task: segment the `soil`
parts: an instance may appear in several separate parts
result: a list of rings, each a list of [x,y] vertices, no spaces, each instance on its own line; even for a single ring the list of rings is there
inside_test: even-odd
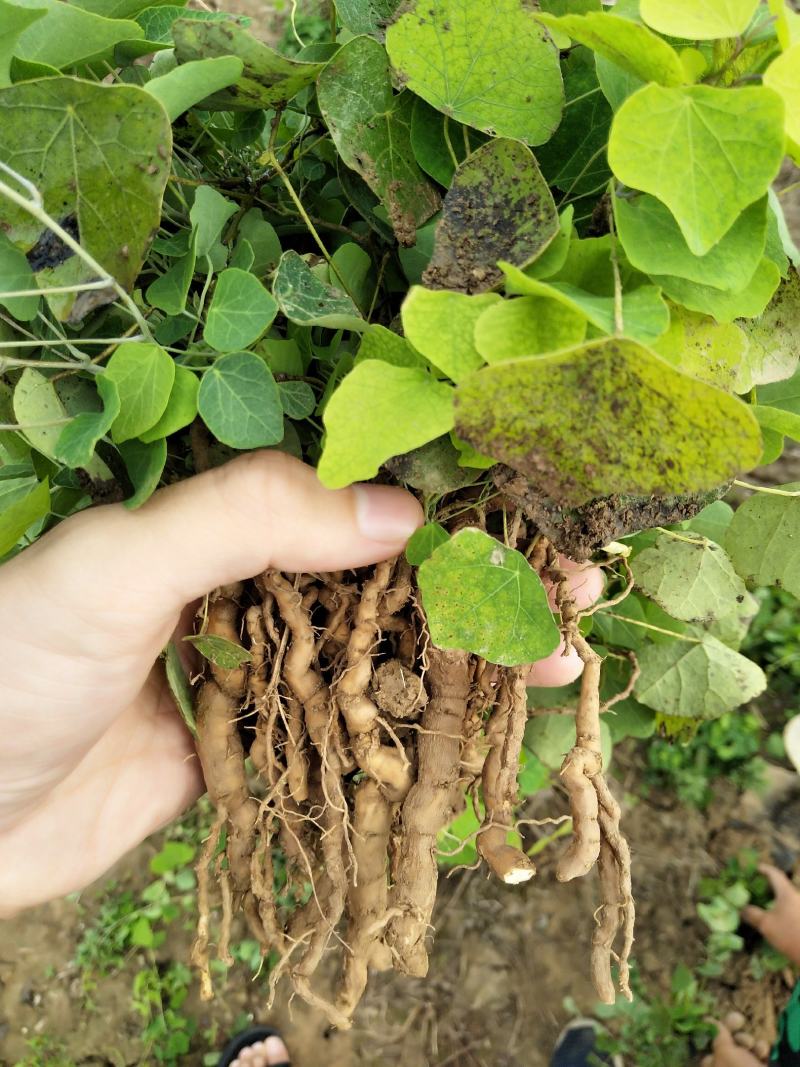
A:
[[[266,983],[251,980],[245,965],[237,963],[211,1005],[202,1005],[195,989],[183,1010],[199,1019],[201,1030],[215,1024],[221,1045],[242,1014],[277,1025],[286,1034],[295,1067],[374,1067],[397,1064],[406,1067],[546,1067],[557,1033],[569,1017],[563,1001],[570,996],[582,1011],[590,1011],[595,1000],[589,981],[589,945],[597,888],[594,876],[565,885],[555,883],[554,869],[560,843],[540,854],[538,877],[524,886],[505,886],[475,870],[443,880],[434,919],[436,939],[427,979],[407,979],[392,973],[374,976],[350,1033],[331,1032],[324,1020],[296,999],[290,1006],[283,995],[266,1019]],[[791,813],[800,805],[798,778],[776,767],[766,800],[747,793],[741,799],[724,787],[706,815],[677,805],[670,797],[659,795],[632,803],[625,787],[633,786],[636,773],[623,751],[614,763],[616,795],[627,798],[624,823],[634,854],[634,889],[638,904],[637,968],[648,989],[666,991],[672,969],[680,962],[693,966],[702,958],[703,932],[691,900],[698,878],[715,872],[737,850],[748,845],[788,867],[800,857],[800,842]],[[102,892],[100,886],[83,894],[81,903],[59,900],[0,925],[0,1066],[11,1067],[26,1054],[27,1039],[40,1033],[64,1040],[70,1064],[123,1067],[150,1062],[141,1049],[142,1021],[131,1008],[131,976],[138,964],[133,958],[123,971],[100,982],[87,1002],[73,958],[80,935]],[[742,1009],[759,1034],[768,1037],[787,990],[780,976],[756,984],[743,969],[735,987],[721,990],[721,1009]],[[119,887],[140,890],[151,881],[147,863],[161,845],[159,834],[130,855],[112,874]],[[174,923],[167,943],[157,950],[158,961],[188,961],[193,932]],[[530,816],[565,812],[566,799],[557,788],[535,795]],[[202,1065],[207,1044],[180,1061],[192,1067]]]

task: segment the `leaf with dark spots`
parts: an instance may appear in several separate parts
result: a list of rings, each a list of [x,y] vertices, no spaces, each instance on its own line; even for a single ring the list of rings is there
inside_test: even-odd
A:
[[[440,208],[441,200],[438,192],[419,167],[415,159],[411,141],[412,98],[408,93],[394,94],[386,52],[378,42],[368,37],[358,37],[344,46],[330,62],[318,80],[318,99],[320,107],[344,163],[359,174],[383,202],[399,242],[408,246],[415,242],[417,229]]]
[[[467,158],[456,171],[452,186],[446,196],[441,220],[437,228],[433,259],[424,276],[424,283],[431,288],[474,293],[492,289],[503,277],[497,263],[502,259],[522,269],[535,260],[554,238],[560,226],[552,196],[531,151],[520,142],[502,138],[490,141]]]
[[[484,454],[494,457],[521,473],[556,505],[576,507],[611,493],[660,496],[709,490],[757,464],[762,448],[757,421],[743,401],[678,371],[632,339],[609,338],[557,353],[503,363],[480,370],[459,384],[456,393],[456,432]]]
[[[45,230],[37,242],[26,254],[27,261],[34,272],[58,266],[76,253],[50,230]],[[61,228],[69,234],[75,240],[80,241],[80,235],[76,216],[72,214],[58,221]]]

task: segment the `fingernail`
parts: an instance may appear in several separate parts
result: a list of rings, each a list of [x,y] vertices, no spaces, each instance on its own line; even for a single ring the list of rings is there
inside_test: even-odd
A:
[[[358,528],[363,536],[374,541],[399,545],[405,543],[414,531],[422,524],[423,518],[420,504],[408,493],[395,487],[369,484],[362,484],[353,486],[356,500],[356,517]]]

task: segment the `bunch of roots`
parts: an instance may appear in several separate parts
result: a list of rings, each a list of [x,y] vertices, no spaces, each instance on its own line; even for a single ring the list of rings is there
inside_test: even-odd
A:
[[[499,668],[465,652],[435,648],[430,641],[408,564],[399,558],[356,573],[288,575],[269,570],[252,582],[218,589],[203,607],[203,632],[245,644],[252,661],[230,671],[210,663],[196,698],[197,745],[217,819],[198,862],[199,924],[192,959],[200,970],[204,997],[213,995],[209,967],[212,878],[220,884],[221,920],[213,938],[219,959],[231,963],[228,947],[232,916],[241,909],[255,939],[278,961],[270,973],[271,991],[286,974],[295,992],[340,1028],[348,1028],[372,968],[425,976],[437,882],[437,837],[467,803],[484,802],[476,844],[480,860],[505,883],[523,883],[536,873],[529,857],[506,841],[514,826],[520,753],[527,714],[526,667]],[[629,997],[628,958],[634,935],[628,847],[619,830],[619,808],[603,778],[600,744],[599,658],[578,632],[577,619],[554,548],[541,537],[529,544],[529,558],[555,586],[563,632],[585,662],[574,745],[560,771],[571,801],[574,835],[557,868],[560,881],[582,876],[598,864],[602,901],[595,914],[591,972],[600,998],[613,1003],[612,960],[618,960],[620,990]],[[323,997],[314,986],[315,973],[327,950],[337,950],[342,971],[335,998]],[[276,856],[281,860],[280,892],[276,892]]]

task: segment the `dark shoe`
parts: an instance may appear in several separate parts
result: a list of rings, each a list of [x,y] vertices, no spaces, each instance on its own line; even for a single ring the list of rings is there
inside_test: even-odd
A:
[[[229,1067],[241,1052],[259,1042],[273,1036],[281,1038],[281,1034],[275,1029],[265,1026],[259,1026],[250,1028],[233,1038],[224,1049],[219,1060],[218,1067]],[[288,1061],[274,1066],[277,1067],[291,1067]]]
[[[621,1062],[617,1058],[596,1050],[596,1038],[600,1026],[593,1020],[585,1019],[576,1019],[566,1026],[559,1037],[549,1067],[600,1067],[604,1065],[611,1067],[620,1067]]]

